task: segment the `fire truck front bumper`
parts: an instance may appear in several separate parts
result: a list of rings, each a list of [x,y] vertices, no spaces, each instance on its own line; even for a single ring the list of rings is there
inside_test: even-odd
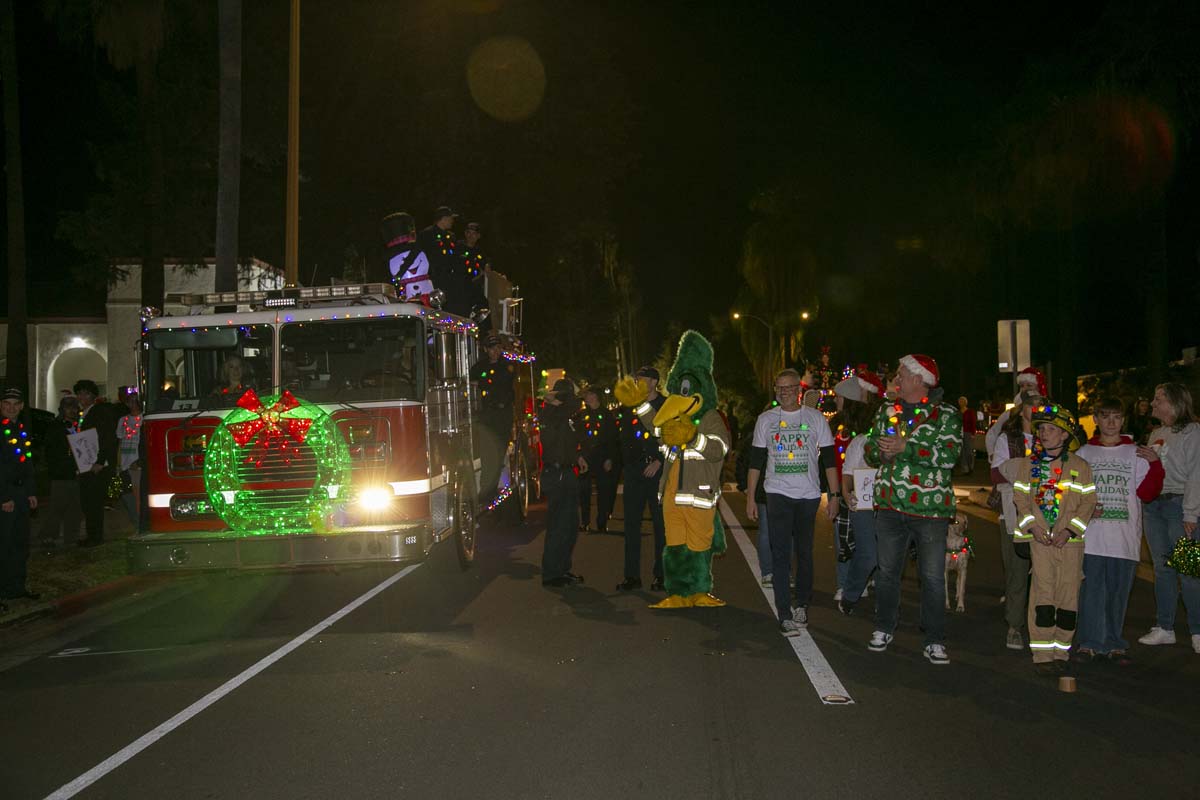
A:
[[[421,561],[427,557],[435,541],[432,525],[428,522],[417,522],[401,526],[364,526],[340,530],[336,533],[239,536],[232,532],[147,533],[129,537],[127,551],[131,569],[135,572],[161,572],[203,570],[234,570],[389,562],[393,563]]]

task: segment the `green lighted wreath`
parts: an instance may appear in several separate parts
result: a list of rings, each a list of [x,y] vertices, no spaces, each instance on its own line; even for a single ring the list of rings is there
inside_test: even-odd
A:
[[[333,511],[346,501],[350,484],[350,459],[345,442],[333,419],[317,406],[294,397],[289,391],[260,400],[254,390],[248,390],[214,433],[206,449],[204,471],[205,487],[213,509],[234,532],[254,535],[323,531]]]

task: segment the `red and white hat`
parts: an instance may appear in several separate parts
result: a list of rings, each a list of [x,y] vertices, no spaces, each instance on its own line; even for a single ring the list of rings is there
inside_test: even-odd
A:
[[[1046,398],[1048,395],[1046,379],[1043,373],[1039,370],[1033,367],[1027,367],[1019,372],[1017,376],[1017,382],[1018,386],[1028,386],[1036,389],[1039,395]]]
[[[905,367],[911,372],[921,377],[924,383],[928,386],[933,387],[939,385],[939,373],[937,362],[932,358],[923,354],[910,354],[900,358],[899,365]]]
[[[868,396],[874,395],[875,397],[880,398],[884,396],[884,382],[879,376],[872,372],[868,371],[862,371],[857,374],[856,378],[859,384]]]

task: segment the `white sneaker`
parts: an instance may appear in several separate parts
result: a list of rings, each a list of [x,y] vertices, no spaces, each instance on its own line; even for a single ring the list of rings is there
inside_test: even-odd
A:
[[[793,609],[792,619],[799,628],[806,628],[808,623],[807,607],[797,607]]]
[[[840,602],[843,597],[843,589],[839,588],[835,592],[833,599],[836,602]]]
[[[1191,637],[1191,641],[1194,651],[1198,654],[1200,654],[1200,634],[1193,634]]]
[[[761,579],[761,588],[773,588],[772,574],[764,574]]]
[[[782,635],[789,638],[799,636],[802,630],[802,628],[794,621],[790,619],[786,619],[781,622],[779,628]]]
[[[924,649],[924,655],[929,662],[936,665],[946,665],[950,663],[949,659],[944,646],[940,644],[929,644]]]
[[[1154,646],[1159,645],[1176,644],[1176,636],[1175,632],[1166,630],[1158,626],[1153,626],[1149,632],[1138,639],[1139,644]]]
[[[868,649],[874,652],[884,652],[895,636],[879,630],[874,631],[868,644]]]

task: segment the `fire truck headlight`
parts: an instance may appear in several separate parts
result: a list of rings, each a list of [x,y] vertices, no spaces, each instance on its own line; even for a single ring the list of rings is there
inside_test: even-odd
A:
[[[390,487],[372,487],[364,489],[359,492],[358,500],[359,504],[364,510],[371,511],[378,511],[387,508],[393,500],[394,494]]]

